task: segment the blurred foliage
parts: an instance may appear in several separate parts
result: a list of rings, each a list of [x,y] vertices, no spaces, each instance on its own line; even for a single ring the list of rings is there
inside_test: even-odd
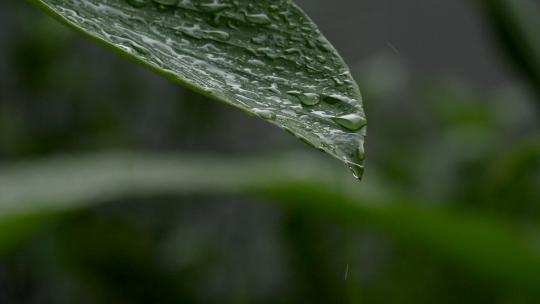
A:
[[[523,73],[540,98],[540,37],[538,33],[540,26],[540,8],[535,0],[477,0],[483,9],[488,20],[492,24],[498,39],[519,72]]]
[[[366,181],[359,185],[339,167],[317,157],[313,151],[251,119],[180,88],[118,58],[71,33],[21,2],[2,2],[1,11],[10,13],[1,21],[12,31],[1,31],[3,47],[0,62],[0,303],[538,303],[540,265],[538,207],[540,200],[540,148],[538,99],[530,96],[516,80],[489,90],[449,77],[418,78],[413,68],[397,54],[380,53],[355,65],[356,77],[363,88],[370,122]],[[535,23],[532,8],[523,15],[484,13],[514,25],[493,27],[493,33],[521,41],[511,44],[528,63],[525,68],[532,68],[537,27],[515,27],[516,22]],[[517,6],[525,1],[505,1]],[[484,1],[492,6],[503,1]],[[540,90],[531,80],[529,87]]]

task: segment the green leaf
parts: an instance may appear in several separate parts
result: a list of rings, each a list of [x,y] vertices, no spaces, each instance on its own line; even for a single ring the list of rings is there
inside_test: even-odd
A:
[[[286,155],[263,158],[249,158],[229,159],[200,156],[179,156],[120,154],[104,154],[81,157],[66,157],[4,167],[0,174],[0,252],[10,249],[1,247],[19,243],[17,238],[27,236],[32,228],[39,229],[36,221],[50,219],[54,214],[128,197],[152,197],[157,194],[188,195],[251,195],[269,199],[286,207],[327,217],[343,224],[355,224],[374,228],[401,242],[412,244],[419,247],[468,273],[472,273],[492,282],[536,296],[540,296],[538,285],[540,278],[540,253],[536,245],[538,232],[537,227],[530,227],[527,234],[509,221],[484,215],[475,215],[441,209],[419,207],[415,204],[390,196],[385,188],[384,197],[375,194],[376,185],[366,182],[359,186],[334,168],[304,155]]]
[[[244,110],[270,122],[291,133],[303,141],[338,158],[347,164],[360,176],[363,170],[364,142],[366,121],[359,90],[342,58],[319,31],[314,23],[290,0],[264,1],[242,0],[238,1],[180,0],[29,0],[65,23],[144,65],[200,93]]]
[[[476,0],[483,9],[488,20],[492,26],[499,39],[502,46],[512,60],[515,66],[527,79],[540,97],[540,13],[538,4],[531,0]]]

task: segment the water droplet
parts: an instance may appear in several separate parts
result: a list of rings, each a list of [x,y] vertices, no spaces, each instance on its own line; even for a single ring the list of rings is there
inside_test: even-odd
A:
[[[277,84],[273,83],[272,83],[270,87],[266,87],[262,88],[265,89],[278,95],[282,92],[279,89]]]
[[[280,56],[271,48],[267,47],[262,47],[264,48],[258,48],[257,51],[265,56],[270,59],[276,59]]]
[[[349,168],[353,173],[354,177],[360,180],[363,177],[364,173],[364,167],[360,165],[353,163],[348,163]]]
[[[309,48],[314,49],[316,48],[316,43],[312,40],[308,39],[307,41],[306,39],[306,44]]]
[[[251,23],[261,25],[267,25],[272,23],[271,19],[265,14],[264,13],[254,14],[249,14],[245,13],[246,20]]]
[[[321,51],[326,52],[331,52],[332,50],[332,49],[328,43],[321,38],[317,41],[318,43],[316,45]]]
[[[251,38],[251,41],[256,44],[260,44],[258,45],[265,44],[263,43],[267,40],[267,36],[263,35],[259,35],[261,36],[258,36]]]
[[[238,30],[238,26],[236,25],[234,20],[228,20],[227,23],[227,27],[234,30]]]
[[[287,24],[288,29],[296,29],[298,26],[296,23],[290,22]]]
[[[231,39],[231,35],[227,32],[221,31],[205,31],[206,34],[212,38],[222,41],[227,41]]]
[[[252,59],[248,60],[248,62],[249,64],[261,67],[264,67],[265,65],[265,63],[264,62],[257,59]]]
[[[361,161],[365,160],[365,149],[363,144],[362,143],[358,146],[357,153],[357,158]]]
[[[134,42],[130,42],[131,48],[137,52],[138,53],[144,56],[149,54],[151,52],[142,46]]]
[[[295,54],[302,55],[302,51],[300,49],[296,48],[290,48],[283,51],[287,54]]]
[[[317,57],[316,57],[319,62],[322,63],[326,63],[326,59],[325,57],[321,55],[317,55]]]
[[[297,96],[303,93],[301,92],[296,90],[292,90],[287,92],[288,94],[293,96]]]
[[[196,5],[201,11],[209,13],[216,13],[221,11],[225,9],[231,7],[227,4],[216,2],[212,2],[214,3],[200,3]]]
[[[332,78],[336,85],[338,86],[342,86],[344,83],[345,82],[339,79],[339,78],[334,76],[333,78]]]
[[[300,91],[294,90],[293,90],[286,92],[290,95],[297,97],[301,102],[303,104],[307,106],[313,106],[319,103],[320,99],[319,95],[315,93],[304,93]]]
[[[334,94],[329,94],[331,95],[325,94],[322,96],[322,100],[327,103],[330,104],[342,103],[346,103],[348,100],[349,99],[345,97],[340,95]]]
[[[274,4],[269,6],[269,10],[274,12],[279,10],[281,8],[277,5]]]
[[[359,130],[367,124],[367,120],[362,116],[358,114],[347,114],[349,115],[345,115],[333,118],[334,122],[347,129],[353,131]]]
[[[274,120],[276,117],[275,113],[271,110],[265,109],[253,109],[253,112],[258,116],[263,119],[270,120]]]
[[[312,93],[304,93],[299,95],[298,96],[298,97],[302,103],[303,104],[309,106],[313,106],[319,103],[320,98],[318,94]]]

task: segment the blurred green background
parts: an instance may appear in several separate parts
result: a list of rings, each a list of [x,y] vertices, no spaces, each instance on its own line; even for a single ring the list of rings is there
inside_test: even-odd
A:
[[[342,165],[262,121],[188,91],[116,55],[60,25],[24,1],[0,2],[0,303],[539,303],[540,295],[540,34],[538,2],[524,0],[432,1],[363,0],[305,1],[298,1],[347,60],[362,90],[369,119],[366,176],[359,184]]]

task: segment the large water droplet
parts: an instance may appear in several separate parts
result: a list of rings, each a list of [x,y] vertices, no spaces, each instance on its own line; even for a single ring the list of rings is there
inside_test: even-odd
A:
[[[312,93],[305,93],[298,95],[298,97],[302,103],[303,104],[309,106],[313,106],[317,104],[318,104],[320,99],[318,94]]]
[[[367,120],[362,116],[358,114],[347,114],[349,115],[345,115],[333,118],[334,121],[341,126],[352,131],[355,131],[360,129],[366,125],[367,124]]]
[[[290,95],[297,97],[301,102],[303,104],[307,106],[313,106],[319,103],[320,99],[319,95],[315,93],[304,93],[300,91],[294,90],[293,90],[286,92]]]

